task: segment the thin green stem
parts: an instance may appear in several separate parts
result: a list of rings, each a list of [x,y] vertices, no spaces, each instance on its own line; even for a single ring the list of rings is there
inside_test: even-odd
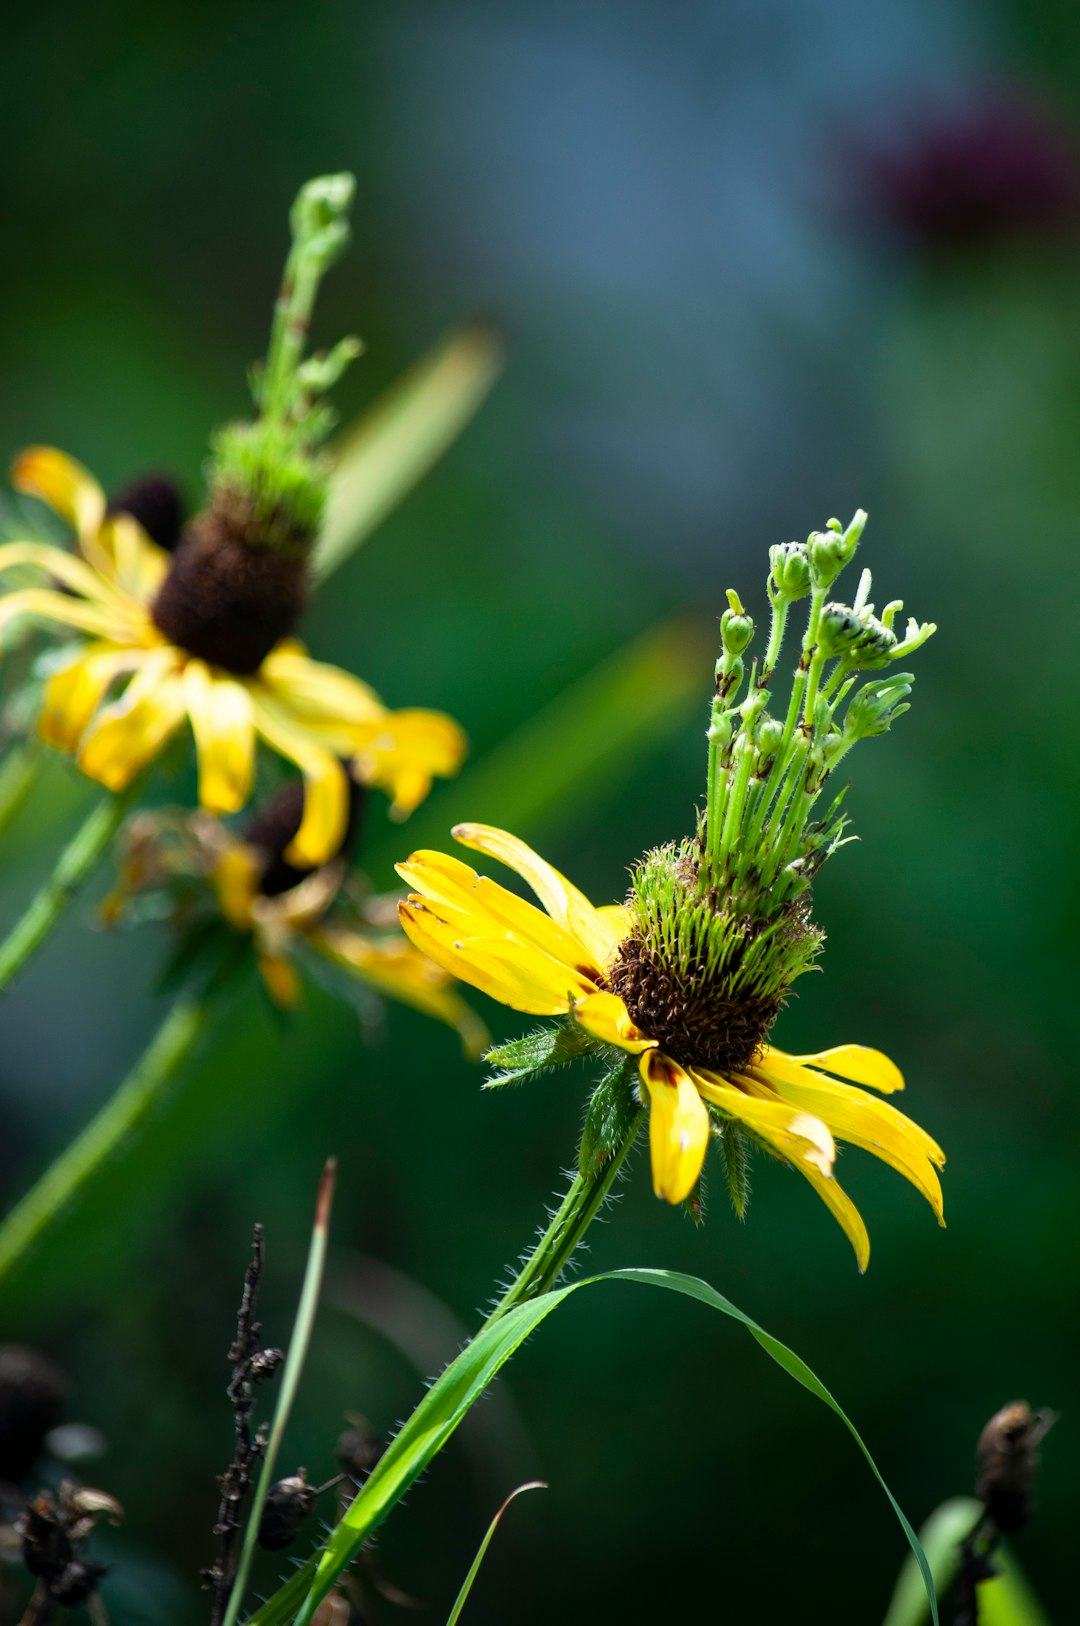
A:
[[[52,873],[0,946],[0,996],[45,940],[107,849],[122,823],[137,789],[137,782],[120,794],[111,794],[97,804],[61,854]]]
[[[577,1175],[544,1232],[526,1259],[514,1281],[500,1299],[483,1326],[488,1327],[515,1305],[531,1300],[551,1288],[569,1262],[593,1220],[606,1201],[619,1176],[622,1165],[634,1142],[645,1116],[644,1109],[639,1109],[629,1121],[622,1140],[599,1171],[586,1175]]]
[[[27,799],[35,781],[40,761],[40,752],[35,742],[23,741],[11,748],[0,767],[0,833],[7,829]]]
[[[136,1065],[105,1106],[49,1168],[0,1226],[0,1282],[24,1254],[73,1202],[158,1105],[166,1087],[190,1053],[207,1020],[207,1002],[184,995],[175,1004]]]

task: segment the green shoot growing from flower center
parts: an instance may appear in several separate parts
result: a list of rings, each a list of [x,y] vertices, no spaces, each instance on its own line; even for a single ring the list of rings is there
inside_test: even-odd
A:
[[[892,628],[902,604],[894,600],[877,616],[869,600],[871,574],[864,570],[851,605],[827,598],[837,579],[855,554],[867,517],[860,509],[846,529],[836,519],[801,543],[772,547],[767,588],[773,616],[764,657],[746,662],[756,629],[735,591],[729,590],[709,723],[707,800],[696,838],[649,853],[635,871],[631,899],[636,925],[611,972],[612,985],[638,1024],[662,1040],[668,1053],[681,1061],[736,1071],[747,1066],[767,1034],[794,979],[813,965],[823,937],[810,919],[808,890],[821,863],[844,841],[843,788],[818,816],[815,809],[838,765],[860,739],[885,732],[906,709],[913,678],[907,671],[868,679],[920,647],[936,628],[909,620],[902,638]],[[779,717],[770,711],[773,683],[782,658],[792,605],[806,598],[808,610],[787,708]]]

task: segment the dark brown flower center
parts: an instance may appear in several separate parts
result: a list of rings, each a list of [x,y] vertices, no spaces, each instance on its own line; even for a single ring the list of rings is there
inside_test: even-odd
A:
[[[684,1066],[702,1066],[721,1073],[741,1072],[750,1065],[764,1043],[783,1002],[782,997],[763,998],[733,985],[695,984],[692,977],[683,979],[649,949],[635,933],[624,943],[609,975],[613,991],[623,1000],[634,1023],[648,1036],[658,1040],[663,1051]]]
[[[172,644],[210,663],[238,675],[253,675],[276,644],[293,632],[305,608],[308,595],[308,568],[305,553],[267,546],[235,510],[214,508],[199,516],[184,531],[151,612],[156,626]]]
[[[302,782],[296,779],[284,787],[253,815],[244,833],[244,840],[264,857],[265,861],[258,889],[264,897],[276,896],[295,887],[314,871],[311,867],[299,867],[286,860],[284,853],[299,830],[303,811],[304,792]],[[361,826],[366,790],[349,776],[350,795],[346,829],[334,858],[350,856],[355,849]]]

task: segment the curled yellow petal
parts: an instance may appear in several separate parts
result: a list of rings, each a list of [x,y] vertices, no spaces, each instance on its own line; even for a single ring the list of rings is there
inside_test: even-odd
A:
[[[637,1053],[656,1048],[658,1041],[645,1036],[633,1022],[623,1000],[613,993],[600,990],[575,1001],[571,1011],[578,1024],[595,1037],[632,1053]]]
[[[74,554],[52,544],[31,542],[13,542],[0,546],[0,572],[25,567],[37,569],[100,608],[128,608],[123,598],[100,573]]]
[[[649,1098],[650,1149],[654,1191],[657,1196],[677,1205],[687,1198],[699,1179],[710,1134],[710,1121],[708,1112],[690,1075],[670,1058],[655,1050],[649,1050],[640,1056],[639,1070]]]
[[[788,1057],[793,1062],[822,1068],[852,1082],[868,1086],[882,1093],[890,1093],[904,1089],[904,1079],[899,1069],[891,1059],[878,1050],[854,1044],[844,1044],[813,1054]],[[766,1047],[766,1054],[778,1054]]]
[[[34,446],[23,451],[13,465],[11,479],[16,489],[44,501],[82,537],[97,530],[105,516],[106,500],[103,490],[85,468],[75,460],[57,449],[43,446]]]
[[[461,844],[495,858],[516,872],[532,888],[551,917],[581,942],[593,963],[602,970],[610,961],[622,921],[617,924],[608,916],[603,917],[583,893],[523,842],[508,832],[481,824],[466,823],[455,826],[452,833]]]
[[[285,858],[301,867],[319,867],[337,855],[344,837],[348,819],[349,787],[346,772],[337,759],[319,745],[313,744],[301,726],[295,723],[282,709],[268,701],[260,690],[253,685],[250,690],[255,728],[271,747],[299,767],[305,782],[304,806],[300,827],[285,852]]]
[[[847,1194],[834,1178],[824,1175],[811,1164],[801,1162],[797,1167],[841,1226],[853,1246],[860,1274],[866,1271],[870,1256],[870,1241],[866,1226],[858,1209]]]
[[[305,721],[316,723],[359,725],[381,720],[386,714],[386,709],[373,689],[350,674],[332,665],[313,661],[298,643],[290,641],[278,645],[264,661],[260,670],[260,678],[273,693],[276,700]]]
[[[184,697],[195,740],[198,760],[200,805],[209,812],[224,814],[236,812],[247,802],[251,792],[255,758],[255,738],[252,701],[246,688],[234,679],[213,675],[201,660],[188,660],[183,675]]]
[[[124,640],[126,629],[112,612],[76,597],[46,588],[29,588],[9,593],[0,598],[0,632],[21,614],[78,629],[99,637],[119,642]]]
[[[434,777],[449,777],[458,771],[466,751],[466,740],[463,732],[453,719],[439,712],[417,709],[405,709],[387,713],[379,720],[358,726],[354,732],[353,768],[358,780],[385,788],[392,798],[391,813],[395,818],[405,818],[426,797]]]
[[[771,1096],[762,1097],[751,1092],[752,1080],[743,1089],[722,1075],[694,1068],[694,1079],[704,1098],[750,1130],[767,1148],[804,1171],[807,1166],[827,1177],[831,1175],[835,1159],[835,1144],[827,1124],[813,1114]]]
[[[55,672],[46,683],[38,726],[39,735],[50,744],[61,750],[73,752],[114,680],[123,673],[130,670],[134,659],[131,651],[117,650],[111,646],[90,646],[67,665]]]
[[[566,1013],[574,997],[586,990],[569,985],[569,973],[537,952],[498,938],[459,937],[452,925],[443,920],[417,896],[399,905],[399,916],[403,930],[418,949],[460,981],[469,984],[511,1008],[530,1014],[551,1015]]]

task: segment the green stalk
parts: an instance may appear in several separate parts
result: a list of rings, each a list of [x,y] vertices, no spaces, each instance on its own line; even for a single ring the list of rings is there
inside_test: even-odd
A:
[[[0,834],[4,831],[13,820],[25,802],[34,784],[40,760],[38,749],[33,743],[27,741],[14,746],[6,756],[0,770]]]
[[[646,1113],[640,1108],[628,1122],[623,1137],[602,1167],[595,1172],[577,1175],[544,1232],[526,1259],[514,1281],[500,1299],[480,1330],[490,1326],[514,1306],[535,1298],[552,1287],[568,1264],[590,1225],[606,1201],[618,1178],[622,1165],[636,1138]]]
[[[177,1001],[135,1067],[102,1110],[56,1160],[0,1226],[0,1282],[24,1254],[82,1192],[126,1140],[145,1122],[162,1098],[165,1088],[190,1053],[205,1025],[208,1011],[206,1001],[185,996]]]
[[[111,794],[97,804],[60,856],[52,873],[0,946],[0,996],[25,966],[58,922],[66,907],[71,902],[114,838],[127,812],[136,790],[135,783],[121,794]]]

